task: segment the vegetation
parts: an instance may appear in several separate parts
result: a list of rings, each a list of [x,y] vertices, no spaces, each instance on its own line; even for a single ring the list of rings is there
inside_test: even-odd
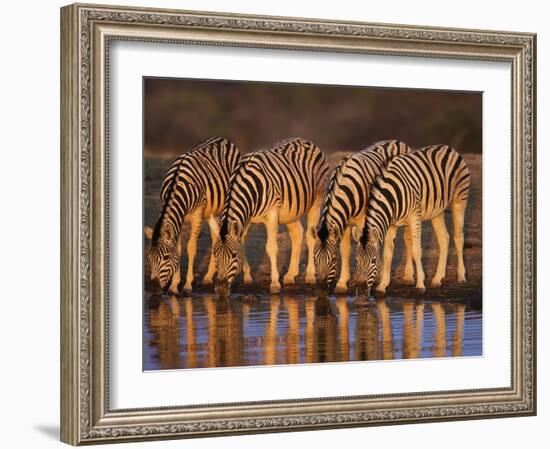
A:
[[[295,135],[310,139],[326,152],[339,151],[356,151],[376,141],[391,138],[401,139],[414,148],[439,143],[449,143],[462,152],[480,153],[482,142],[482,95],[478,92],[468,92],[410,89],[404,89],[273,83],[146,78],[144,84],[144,139],[146,156],[161,155],[172,156],[188,150],[205,138],[218,135],[233,139],[242,152],[269,147],[278,141]]]

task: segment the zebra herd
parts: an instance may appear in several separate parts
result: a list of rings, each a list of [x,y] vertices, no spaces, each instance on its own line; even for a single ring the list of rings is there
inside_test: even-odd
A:
[[[212,243],[209,266],[202,283],[211,285],[216,274],[216,292],[225,297],[241,271],[245,285],[253,282],[244,247],[250,223],[264,223],[267,233],[266,251],[271,265],[270,293],[281,291],[280,277],[277,267],[277,234],[279,225],[286,225],[291,243],[290,267],[283,278],[284,285],[293,284],[299,273],[299,263],[304,232],[301,219],[306,217],[307,225],[305,236],[308,252],[305,283],[317,285],[320,292],[331,291],[341,268],[335,288],[335,293],[346,293],[350,279],[356,287],[358,297],[368,297],[375,282],[377,290],[384,292],[389,284],[395,237],[398,227],[404,227],[405,257],[404,281],[413,285],[416,271],[416,288],[423,292],[425,275],[422,266],[421,230],[423,221],[431,220],[439,250],[438,265],[430,285],[438,287],[445,276],[449,242],[443,211],[450,208],[453,220],[453,236],[458,261],[457,276],[459,282],[466,282],[463,257],[464,219],[470,184],[469,170],[460,154],[448,145],[434,145],[414,151],[404,143],[396,140],[381,141],[343,159],[329,176],[329,167],[325,155],[314,143],[301,138],[288,139],[267,150],[257,151],[241,156],[235,144],[226,138],[216,137],[205,141],[177,158],[169,168],[162,182],[160,215],[154,228],[145,227],[145,234],[151,241],[148,257],[151,270],[150,280],[157,286],[177,294],[180,281],[180,259],[183,251],[182,228],[184,222],[190,222],[190,233],[187,246],[188,266],[183,291],[190,293],[194,279],[193,268],[202,220],[208,220]],[[351,237],[357,242],[355,255],[356,267],[353,279],[350,273]]]

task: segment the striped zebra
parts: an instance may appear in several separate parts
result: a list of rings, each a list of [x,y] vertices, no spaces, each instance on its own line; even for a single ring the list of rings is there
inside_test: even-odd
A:
[[[449,236],[445,222],[444,211],[451,207],[454,229],[454,241],[458,260],[457,276],[459,282],[466,282],[463,257],[464,229],[464,217],[467,204],[470,184],[469,170],[461,155],[448,145],[437,145],[427,147],[394,159],[372,187],[365,224],[362,232],[357,228],[353,228],[353,238],[361,243],[356,248],[358,295],[362,296],[365,290],[368,297],[371,287],[377,278],[380,265],[380,248],[383,238],[390,251],[384,254],[382,271],[377,290],[384,291],[389,283],[394,240],[397,227],[406,225],[410,228],[413,259],[416,266],[416,287],[424,292],[424,274],[421,261],[421,227],[423,221],[431,220],[439,249],[439,257],[436,272],[430,284],[434,287],[440,286],[445,275],[449,242]]]
[[[337,273],[338,265],[338,246],[340,246],[341,262],[341,272],[335,289],[335,293],[345,293],[350,276],[351,234],[352,225],[363,229],[370,188],[376,178],[393,158],[411,151],[407,144],[397,140],[387,140],[378,142],[355,154],[345,157],[333,171],[317,228],[311,228],[310,231],[316,240],[314,252],[317,283],[322,290],[328,290],[332,285]],[[413,277],[413,271],[412,258],[408,250],[405,271],[405,280],[411,281]]]
[[[226,138],[215,137],[204,141],[188,152],[182,154],[172,163],[163,180],[161,190],[162,209],[154,229],[145,227],[145,234],[152,241],[148,256],[151,269],[151,280],[161,288],[166,288],[170,283],[170,292],[177,293],[180,280],[180,258],[182,254],[183,234],[181,230],[184,222],[189,222],[191,226],[187,247],[188,263],[184,291],[192,292],[193,272],[194,259],[197,251],[197,242],[203,219],[208,220],[212,242],[216,241],[219,231],[217,217],[222,210],[231,174],[240,160],[240,153],[234,143]],[[207,284],[211,283],[215,270],[215,260],[212,252],[207,272],[203,279],[203,283]]]
[[[299,263],[303,231],[300,218],[306,214],[309,227],[318,221],[320,205],[327,178],[329,168],[325,156],[315,144],[300,138],[293,138],[277,144],[273,149],[254,152],[243,157],[232,177],[221,219],[220,237],[214,246],[217,268],[217,292],[221,295],[227,295],[233,281],[242,269],[245,283],[252,283],[250,268],[240,254],[250,223],[264,223],[267,231],[267,253],[270,259],[271,269],[270,292],[275,293],[280,291],[279,273],[277,267],[277,234],[279,223],[287,226],[292,245],[290,265],[284,279],[284,284],[292,284],[299,273]],[[314,283],[313,239],[306,235],[308,251],[308,260],[306,274],[306,283]]]

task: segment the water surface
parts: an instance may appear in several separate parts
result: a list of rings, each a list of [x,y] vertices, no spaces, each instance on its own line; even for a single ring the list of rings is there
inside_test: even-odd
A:
[[[144,307],[144,370],[332,362],[440,357],[482,356],[482,312],[462,303],[392,298],[378,299],[361,306],[355,305],[352,297],[332,297],[325,299],[306,296],[257,295],[251,298],[234,295],[229,299],[221,299],[213,295],[199,294],[189,298],[146,295]]]

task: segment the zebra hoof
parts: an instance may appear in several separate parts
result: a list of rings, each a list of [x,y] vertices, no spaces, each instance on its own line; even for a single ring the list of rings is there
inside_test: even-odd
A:
[[[416,289],[417,287],[418,292],[423,294],[424,293],[426,292],[426,288],[424,286],[420,287],[417,286]]]
[[[285,285],[290,285],[295,284],[295,276],[287,277],[286,275],[285,278],[283,280]]]
[[[212,283],[212,278],[206,279],[207,278],[203,279],[202,284],[205,285],[211,285]]]
[[[279,283],[271,283],[270,286],[270,293],[279,293],[281,289],[281,287]]]
[[[405,277],[403,278],[403,282],[406,286],[407,285],[411,286],[415,284],[414,277]]]
[[[334,293],[337,294],[344,294],[348,292],[347,286],[345,286],[337,285],[334,290]]]
[[[252,277],[248,276],[250,277],[244,277],[243,279],[243,283],[246,285],[250,285],[254,282],[253,281]]]
[[[315,276],[306,276],[305,279],[305,283],[308,284],[315,284]]]
[[[432,280],[431,285],[432,288],[436,288],[441,287],[442,283],[441,284],[441,280]]]
[[[466,284],[466,279],[464,275],[462,276],[458,276],[457,282],[460,284]]]

